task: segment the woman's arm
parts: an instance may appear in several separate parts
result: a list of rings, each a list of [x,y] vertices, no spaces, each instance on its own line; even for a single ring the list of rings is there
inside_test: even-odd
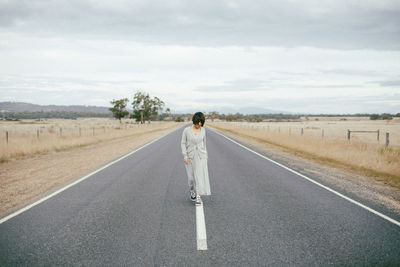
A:
[[[182,134],[181,144],[181,148],[183,156],[185,159],[188,158],[186,145],[187,143],[187,139],[186,130],[185,128]]]
[[[208,160],[208,154],[206,146],[206,131],[204,127],[203,126],[204,131],[204,135],[203,140],[204,148],[206,152],[206,157]]]

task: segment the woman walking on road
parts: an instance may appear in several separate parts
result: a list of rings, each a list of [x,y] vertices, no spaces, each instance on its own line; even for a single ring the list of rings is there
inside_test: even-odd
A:
[[[191,200],[195,201],[196,205],[202,205],[201,195],[211,195],[208,168],[208,155],[206,147],[206,132],[204,127],[205,117],[203,113],[197,111],[192,118],[193,123],[194,124],[185,128],[182,135],[181,146],[186,170],[187,174]]]

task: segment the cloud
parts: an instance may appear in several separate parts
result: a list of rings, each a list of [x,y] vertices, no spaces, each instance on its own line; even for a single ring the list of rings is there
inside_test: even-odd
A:
[[[314,0],[305,0],[300,2],[288,1],[254,1],[250,3],[244,0],[230,1],[222,0],[186,1],[182,0],[168,1],[86,1],[82,0],[32,1],[0,1],[0,26],[5,31],[12,29],[28,34],[89,36],[94,37],[135,40],[144,43],[215,46],[227,46],[231,45],[248,46],[282,46],[287,47],[308,46],[341,49],[379,49],[400,50],[400,6],[396,0],[390,1],[332,1],[322,3]]]
[[[96,91],[95,93],[91,90],[74,90],[70,91],[64,90],[34,90],[29,88],[19,87],[10,87],[6,90],[0,89],[0,102],[7,101],[25,102],[29,103],[45,105],[53,104],[60,105],[89,105],[110,106],[109,102],[113,99],[119,95],[117,93]],[[122,98],[123,96],[119,97]]]
[[[375,70],[366,70],[348,69],[331,69],[329,70],[322,70],[321,73],[326,74],[335,74],[339,75],[356,76],[370,76],[368,77],[375,76],[379,76],[383,73]]]
[[[319,84],[321,85],[293,85],[293,87],[302,88],[322,88],[320,89],[327,88],[333,88],[331,89],[338,88],[363,88],[364,86],[357,84],[333,84],[329,85],[323,84]]]
[[[392,80],[388,81],[380,81],[375,83],[377,83],[382,86],[387,87],[400,87],[400,80]]]
[[[228,81],[223,83],[222,85],[212,85],[200,86],[194,89],[195,91],[208,92],[242,92],[247,91],[245,92],[258,91],[263,91],[268,90],[268,85],[269,83],[265,81],[252,79],[240,79],[238,80]]]
[[[315,97],[311,96],[305,97],[298,97],[294,99],[286,98],[277,98],[261,101],[256,105],[259,107],[277,110],[283,110],[289,112],[323,114],[344,114],[367,113],[398,113],[400,105],[400,94],[383,94],[379,96],[340,96],[332,98],[333,97]]]
[[[244,113],[275,113],[285,112],[309,114],[345,114],[368,113],[390,113],[395,114],[399,112],[400,100],[400,94],[385,94],[378,96],[358,96],[351,97],[347,96],[343,97],[324,97],[306,96],[293,98],[273,97],[267,99],[263,98],[257,99],[250,95],[238,98],[228,96],[223,100],[209,97],[199,98],[188,105],[177,106],[176,110],[183,112],[186,111],[193,112],[200,110],[208,112],[215,111],[226,114],[239,112]]]

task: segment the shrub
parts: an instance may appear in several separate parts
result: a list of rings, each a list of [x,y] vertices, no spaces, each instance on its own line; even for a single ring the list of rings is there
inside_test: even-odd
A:
[[[393,118],[391,114],[390,114],[385,113],[381,115],[381,119],[384,120],[392,120]]]
[[[174,120],[177,122],[184,122],[184,119],[182,117],[178,117]]]
[[[380,114],[373,114],[371,115],[370,116],[370,120],[378,120],[380,116],[378,115]]]

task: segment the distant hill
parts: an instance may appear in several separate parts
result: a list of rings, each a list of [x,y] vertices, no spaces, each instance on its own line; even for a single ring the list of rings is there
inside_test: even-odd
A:
[[[238,108],[233,108],[224,106],[222,107],[214,106],[216,107],[210,107],[204,112],[210,112],[215,111],[221,114],[234,114],[238,113],[247,115],[258,114],[293,114],[290,112],[279,110],[266,109],[266,108],[250,106]],[[198,111],[200,111],[196,109],[180,109],[176,110],[176,112],[177,113],[185,114],[190,113],[194,113]]]
[[[280,113],[287,114],[289,113],[285,111],[281,111],[269,109],[257,107],[253,107],[250,106],[246,107],[245,107],[238,109],[238,112],[244,114],[276,114]]]
[[[67,106],[55,105],[39,105],[21,102],[0,102],[0,112],[20,113],[25,112],[30,112],[28,113],[37,112],[65,112],[88,113],[102,113],[109,114],[110,112],[107,107],[90,106],[76,105]]]

